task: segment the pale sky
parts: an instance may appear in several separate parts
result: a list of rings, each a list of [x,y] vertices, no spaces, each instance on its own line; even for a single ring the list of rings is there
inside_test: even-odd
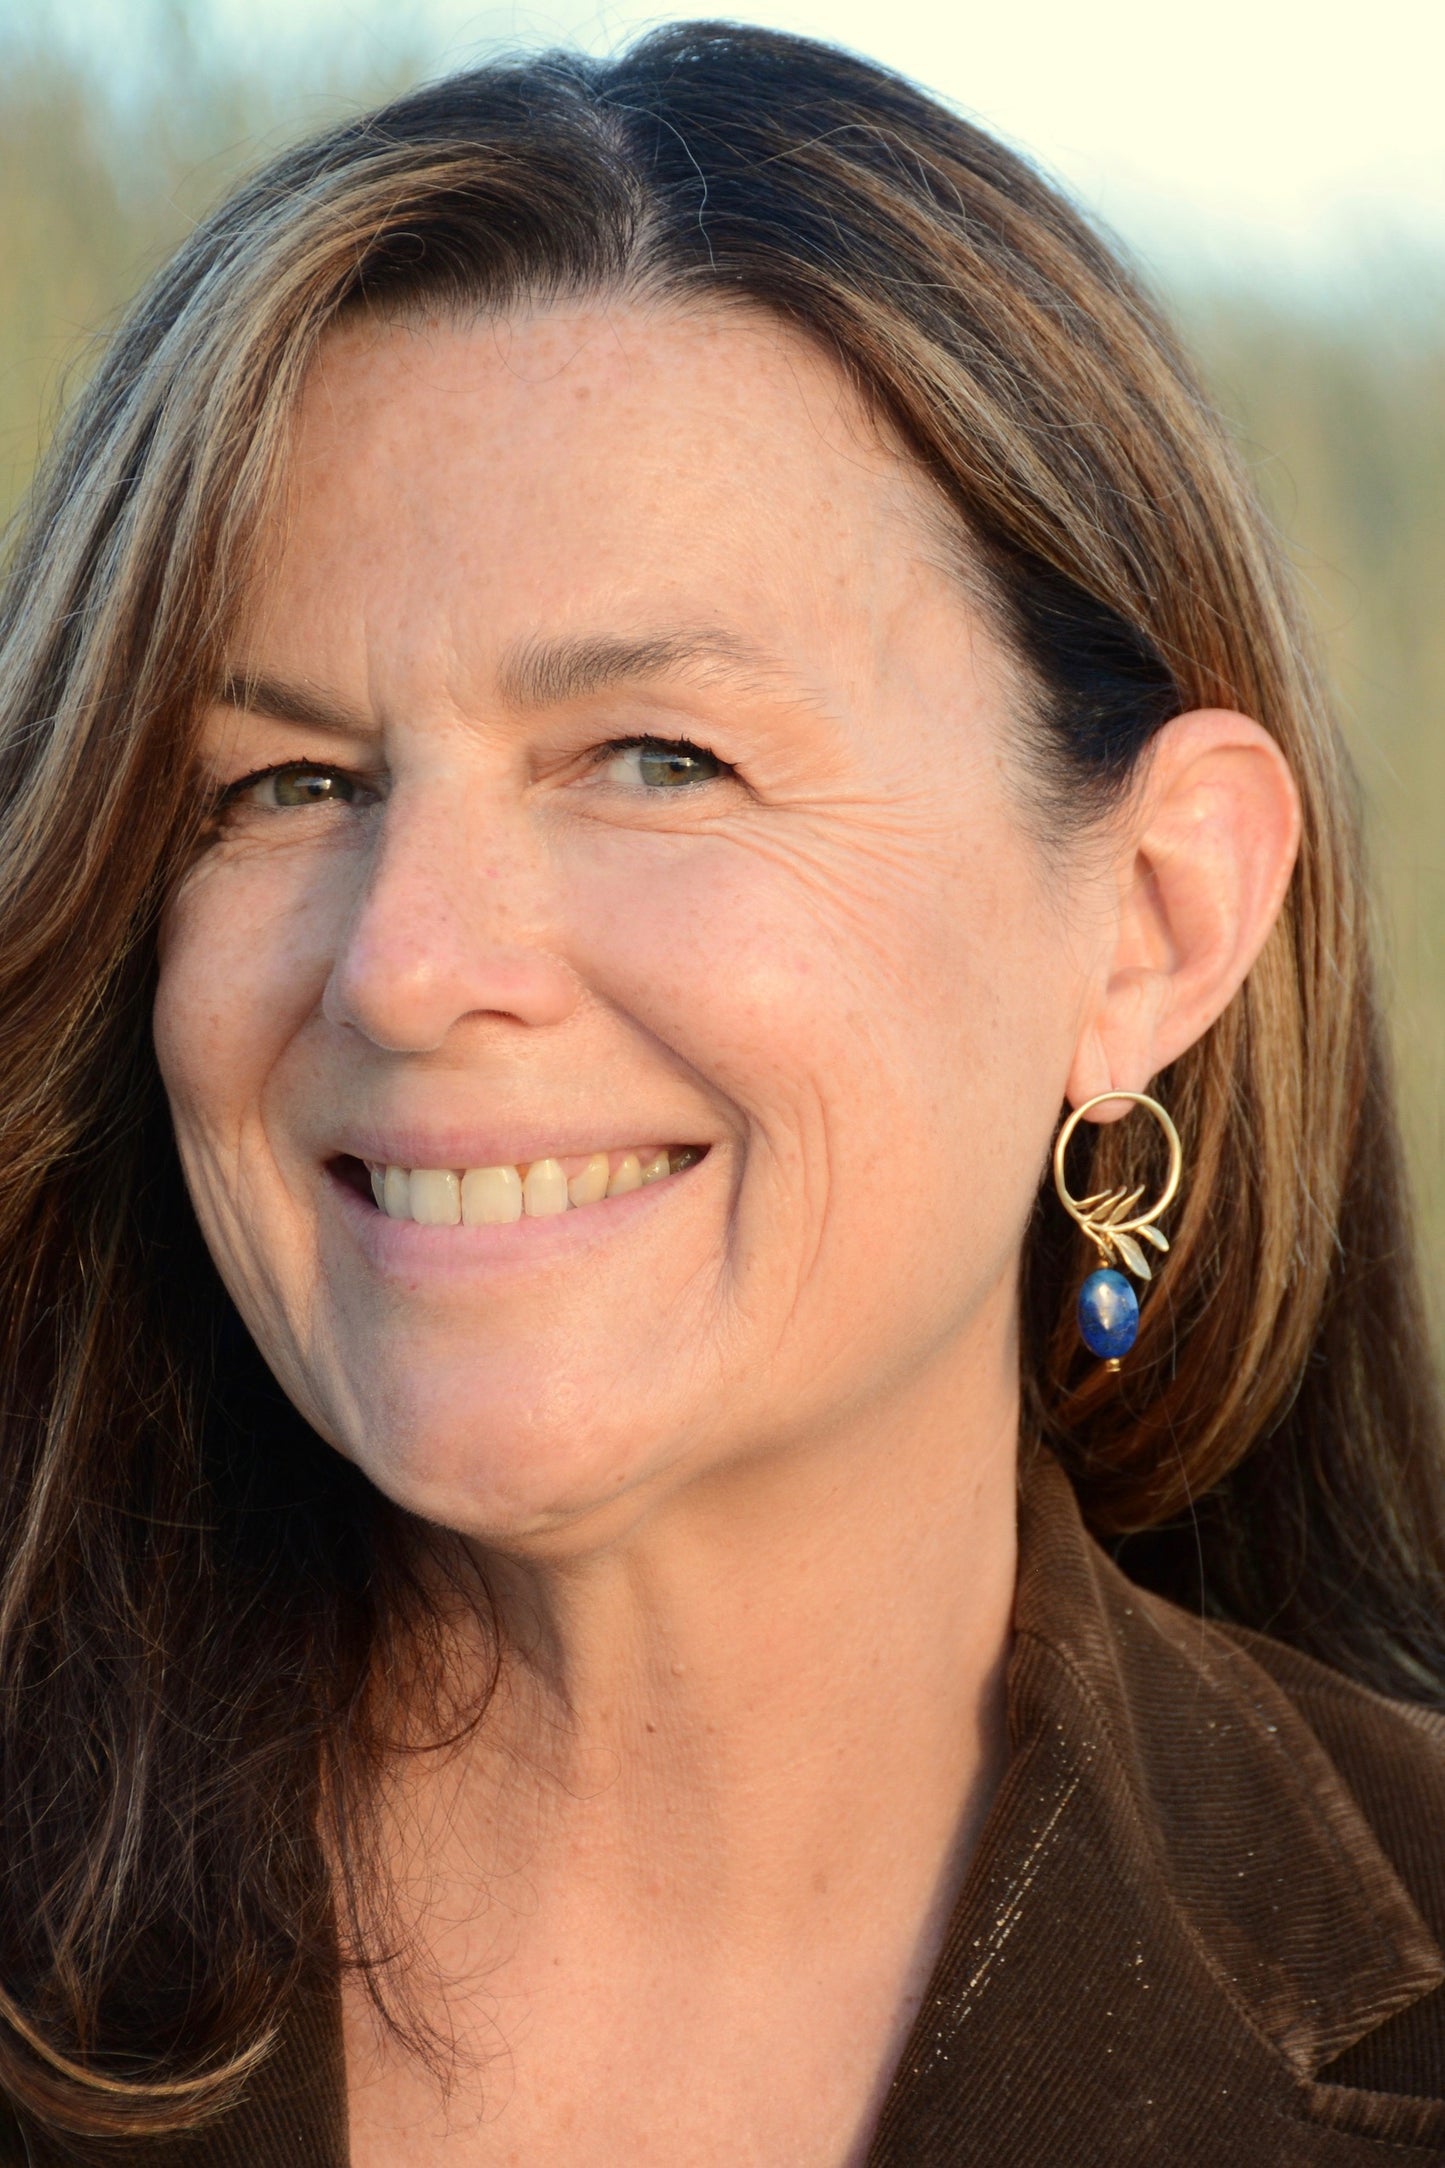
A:
[[[1420,239],[1434,250],[1445,248],[1445,0],[1135,0],[1017,0],[983,7],[968,0],[746,0],[717,14],[825,35],[896,66],[954,100],[1062,176],[1095,209],[1145,246],[1178,243],[1223,263],[1238,252],[1271,261],[1365,254],[1381,235]],[[547,4],[479,7],[449,0],[215,0],[215,10],[241,44],[287,45],[298,29],[355,53],[403,26],[437,66],[460,63],[494,43],[578,42],[600,50],[668,13],[630,0],[547,0]],[[127,0],[75,0],[89,20],[136,21]]]

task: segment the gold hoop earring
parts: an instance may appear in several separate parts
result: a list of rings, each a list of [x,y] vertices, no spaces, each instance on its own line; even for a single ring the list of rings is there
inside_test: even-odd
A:
[[[1129,1280],[1114,1265],[1115,1258],[1141,1281],[1152,1278],[1150,1263],[1139,1237],[1161,1252],[1169,1250],[1168,1240],[1154,1223],[1178,1194],[1182,1171],[1182,1149],[1175,1125],[1164,1107],[1144,1093],[1114,1090],[1095,1096],[1073,1111],[1061,1128],[1054,1147],[1053,1168],[1056,1189],[1063,1207],[1095,1246],[1101,1264],[1085,1281],[1078,1300],[1078,1326],[1085,1345],[1115,1373],[1138,1337],[1139,1300]],[[1120,1188],[1077,1201],[1068,1192],[1064,1163],[1067,1147],[1080,1121],[1094,1108],[1113,1100],[1125,1100],[1149,1110],[1163,1129],[1169,1146],[1169,1168],[1165,1185],[1157,1201],[1145,1211],[1135,1211],[1144,1193],[1142,1186],[1131,1191]]]

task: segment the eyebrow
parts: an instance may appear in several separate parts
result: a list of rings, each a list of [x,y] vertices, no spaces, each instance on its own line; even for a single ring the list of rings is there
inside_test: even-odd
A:
[[[622,682],[683,675],[759,688],[784,684],[796,697],[802,690],[777,661],[737,635],[720,628],[700,628],[637,636],[581,635],[526,639],[509,648],[498,670],[498,690],[507,707],[523,711],[581,700]],[[215,697],[226,706],[344,735],[372,735],[376,726],[363,713],[297,682],[259,672],[234,671],[224,675]]]
[[[778,664],[741,637],[720,628],[702,628],[632,637],[589,635],[527,640],[509,650],[498,673],[502,697],[512,708],[527,709],[582,699],[626,681],[681,675],[699,676],[711,681],[761,683],[783,675]]]
[[[217,701],[240,710],[346,736],[374,735],[374,725],[358,711],[291,681],[251,671],[226,674],[216,692]]]

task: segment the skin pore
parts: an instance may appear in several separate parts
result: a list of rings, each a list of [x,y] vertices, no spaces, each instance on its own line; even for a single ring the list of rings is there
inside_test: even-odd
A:
[[[354,2163],[858,2162],[1003,1765],[1018,1419],[1015,1288],[1022,1235],[1063,1099],[1144,1087],[1229,1001],[1278,912],[1296,844],[1295,794],[1274,744],[1246,718],[1208,713],[1168,725],[1124,814],[1085,848],[1041,847],[1029,815],[1017,675],[943,561],[928,485],[859,412],[836,369],[789,330],[746,312],[679,314],[597,304],[471,324],[351,324],[330,336],[304,398],[287,500],[204,735],[207,780],[226,800],[164,927],[155,1042],[205,1237],[259,1348],[309,1421],[411,1516],[471,1548],[502,1620],[502,1678],[484,1724],[454,1752],[406,1758],[388,1795],[386,1829],[400,1896],[422,1951],[411,1985],[459,2056],[448,2091],[345,1989]],[[562,1178],[644,1146],[678,1171],[578,1208],[488,1225],[422,1224],[377,1209],[369,1170],[424,1170],[445,1214],[448,1174],[560,1161]]]

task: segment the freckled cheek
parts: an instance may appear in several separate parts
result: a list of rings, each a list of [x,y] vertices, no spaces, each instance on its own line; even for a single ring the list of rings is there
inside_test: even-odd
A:
[[[881,1241],[894,1225],[923,1238],[943,1198],[969,1193],[986,1235],[1004,1242],[1027,1207],[1066,1075],[1074,1008],[1065,928],[1038,888],[1037,874],[1004,840],[935,868],[935,877],[890,881],[878,867],[870,888],[855,877],[830,883],[788,864],[692,860],[654,887],[594,895],[584,922],[595,945],[586,969],[736,1108],[766,1146],[755,1172],[770,1168],[794,1203],[804,1193],[829,1222]],[[878,1168],[887,1167],[888,1210],[880,1214]]]
[[[329,950],[291,897],[270,883],[203,877],[174,900],[162,929],[154,1033],[158,1063],[177,1119],[216,1134],[235,1128],[253,1108],[266,1081],[294,1035],[319,1002],[329,967]]]
[[[704,848],[651,880],[594,881],[572,907],[579,967],[591,984],[651,1031],[749,1118],[779,1133],[812,1117],[822,1101],[853,1102],[864,1119],[876,1104],[876,1086],[890,1069],[917,1077],[919,1034],[937,1023],[937,931],[882,890],[860,911],[855,897],[835,895],[804,868]]]
[[[738,1046],[739,1038],[818,957],[778,885],[747,865],[734,869],[731,852],[716,852],[703,842],[670,863],[633,865],[623,855],[584,867],[569,883],[566,904],[569,948],[584,980],[707,1074]]]

